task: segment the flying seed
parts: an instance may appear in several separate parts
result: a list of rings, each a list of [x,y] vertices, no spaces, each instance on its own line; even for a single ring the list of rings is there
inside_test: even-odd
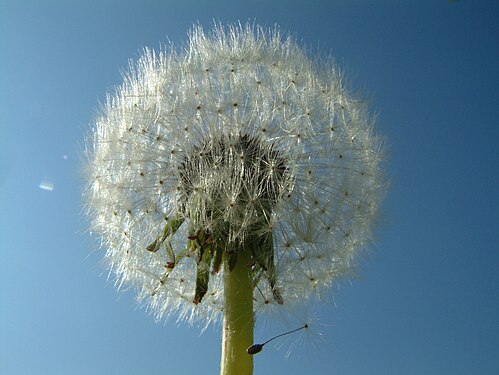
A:
[[[302,329],[306,329],[308,328],[308,324],[304,324],[304,325],[298,328],[275,336],[261,344],[254,344],[247,348],[247,353],[251,355],[257,354],[258,353],[262,350],[264,345],[277,338],[282,336],[296,332]]]

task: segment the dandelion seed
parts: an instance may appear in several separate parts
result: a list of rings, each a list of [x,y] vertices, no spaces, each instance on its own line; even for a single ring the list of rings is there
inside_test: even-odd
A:
[[[270,342],[277,338],[296,332],[303,329],[307,329],[308,327],[308,323],[303,326],[295,329],[275,336],[261,344],[253,344],[252,346],[248,347],[247,352],[248,354],[253,355],[258,353],[263,349],[264,345],[265,345]]]

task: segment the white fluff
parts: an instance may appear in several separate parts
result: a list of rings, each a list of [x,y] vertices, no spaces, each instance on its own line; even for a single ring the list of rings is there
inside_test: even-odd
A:
[[[349,271],[356,253],[369,239],[373,220],[384,191],[385,181],[379,166],[383,156],[381,139],[373,134],[373,120],[368,114],[365,104],[348,96],[336,67],[329,61],[314,61],[290,38],[282,38],[277,29],[270,31],[251,26],[231,26],[227,28],[216,25],[213,32],[205,33],[201,27],[194,27],[184,51],[146,49],[138,61],[131,63],[122,85],[109,95],[88,142],[87,187],[84,195],[92,232],[98,235],[118,284],[138,288],[140,298],[159,318],[173,315],[194,322],[202,319],[206,325],[220,316],[223,305],[223,270],[210,276],[209,290],[201,303],[193,304],[196,275],[196,260],[185,256],[165,278],[165,266],[169,259],[165,251],[151,252],[145,249],[162,233],[166,220],[181,216],[186,220],[171,242],[176,255],[186,246],[188,233],[198,229],[224,232],[228,243],[250,236],[254,230],[273,234],[276,279],[284,304],[276,303],[267,280],[261,279],[254,293],[256,313],[290,308],[329,286],[335,278]],[[265,160],[256,166],[260,179],[248,179],[244,164],[235,157],[229,161],[232,141],[236,142],[243,135],[258,141],[258,150],[251,160]],[[212,162],[198,162],[198,172],[191,181],[197,192],[185,192],[186,183],[181,181],[180,166],[201,150],[223,154],[223,160],[217,169]],[[261,200],[268,190],[272,186],[275,198],[270,215],[262,217]],[[276,154],[286,165],[285,177],[277,175],[271,164]]]

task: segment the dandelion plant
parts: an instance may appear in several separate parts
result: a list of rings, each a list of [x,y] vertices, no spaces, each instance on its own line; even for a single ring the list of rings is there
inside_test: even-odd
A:
[[[341,75],[330,59],[313,59],[289,36],[282,36],[277,27],[271,30],[249,25],[216,26],[209,32],[194,26],[184,49],[165,47],[158,52],[147,48],[124,74],[123,83],[107,96],[88,139],[86,169],[88,185],[84,195],[92,232],[100,238],[107,262],[119,285],[128,285],[137,289],[139,298],[159,319],[172,316],[205,326],[223,317],[222,375],[253,374],[252,356],[246,350],[252,346],[255,317],[279,310],[288,311],[329,287],[335,279],[351,269],[356,254],[370,238],[371,228],[385,186],[380,164],[383,156],[381,139],[373,133],[373,119],[364,103],[349,96],[343,84]]]

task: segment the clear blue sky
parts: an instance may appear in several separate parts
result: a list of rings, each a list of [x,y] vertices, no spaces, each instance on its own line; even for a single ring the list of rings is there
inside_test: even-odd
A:
[[[351,79],[352,85],[368,95],[379,114],[379,129],[390,141],[389,171],[392,186],[385,203],[376,241],[354,279],[340,282],[321,311],[322,342],[309,341],[285,358],[291,339],[279,350],[269,347],[255,358],[255,374],[354,374],[499,374],[499,1],[361,1],[351,0],[307,1],[151,1],[42,1],[0,0],[0,373],[8,375],[107,374],[218,374],[221,338],[218,326],[199,336],[199,329],[169,322],[154,323],[154,319],[135,304],[133,292],[116,292],[99,263],[102,254],[85,231],[85,221],[81,213],[82,180],[79,172],[81,144],[105,91],[120,83],[120,72],[143,46],[157,47],[168,39],[180,44],[193,22],[208,26],[214,18],[224,22],[255,20],[269,26],[277,23],[297,36],[306,45],[332,54]],[[279,324],[270,323],[260,337],[280,332]]]

